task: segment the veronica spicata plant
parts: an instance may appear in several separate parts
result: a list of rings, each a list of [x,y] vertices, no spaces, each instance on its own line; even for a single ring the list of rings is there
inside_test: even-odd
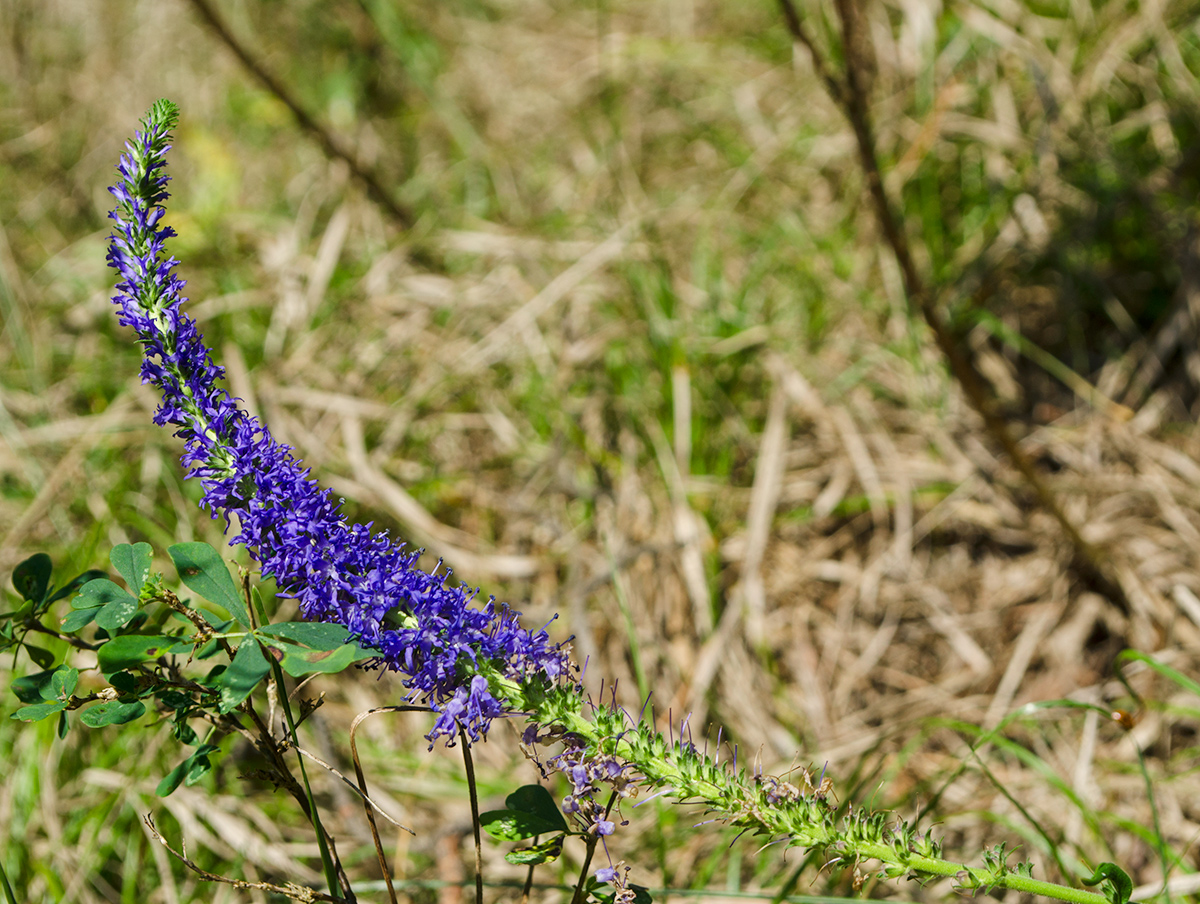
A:
[[[177,737],[199,744],[183,723],[211,705],[222,719],[237,711],[258,723],[248,694],[271,668],[282,685],[281,665],[292,676],[344,668],[355,662],[399,672],[412,701],[427,704],[437,715],[428,740],[478,742],[498,717],[527,718],[524,747],[542,772],[562,771],[572,788],[559,809],[540,786],[525,786],[509,797],[506,808],[478,816],[491,835],[507,841],[549,835],[551,840],[507,854],[509,861],[533,865],[555,859],[567,834],[585,838],[587,854],[575,899],[606,894],[624,904],[639,896],[622,863],[609,859],[590,877],[593,855],[616,830],[623,802],[642,793],[670,794],[676,801],[697,803],[726,823],[785,844],[827,850],[830,862],[879,861],[883,877],[952,878],[962,889],[1006,888],[1083,904],[1124,904],[1131,880],[1113,864],[1103,864],[1083,884],[1103,884],[1103,895],[1036,880],[1030,864],[1008,864],[1003,846],[985,852],[978,867],[944,859],[939,841],[888,815],[836,805],[828,778],[799,769],[788,781],[761,773],[694,742],[685,722],[661,734],[649,719],[631,716],[616,704],[589,703],[564,644],[553,643],[545,629],[525,629],[513,610],[451,581],[449,571],[419,569],[419,551],[343,518],[336,503],[265,425],[242,410],[219,383],[224,371],[214,363],[193,319],[181,311],[183,284],[164,245],[175,232],[162,223],[168,178],[163,169],[178,109],[165,99],[155,103],[121,158],[108,262],[120,275],[115,298],[121,323],[133,329],[144,349],[142,378],[162,392],[155,423],[174,426],[184,445],[183,463],[202,484],[204,508],[237,528],[232,543],[243,545],[312,624],[269,625],[241,598],[219,560],[188,543],[170,550],[185,585],[223,605],[244,629],[236,651],[225,639],[231,622],[212,624],[149,577],[149,547],[120,547],[112,554],[133,595],[89,573],[57,593],[49,586],[48,561],[21,565],[16,581],[34,616],[46,613],[54,600],[83,587],[60,634],[78,632],[94,620],[105,634],[74,644],[100,650],[101,672],[113,682],[112,694],[75,698],[75,670],[49,669],[23,689],[25,706],[15,717],[33,720],[101,699],[125,707],[117,717],[91,719],[100,725],[139,717],[147,694],[177,711]],[[117,636],[138,626],[139,606],[163,601],[197,628],[191,635]],[[219,645],[231,661],[224,672],[197,682],[171,672],[169,655],[190,649],[209,656]],[[334,854],[322,847],[332,900],[354,899]],[[204,744],[159,791],[168,793],[217,748]],[[290,787],[325,841],[307,781]],[[296,728],[285,701],[293,745]]]
[[[445,738],[452,744],[461,727],[473,741],[483,736],[492,720],[506,712],[488,680],[555,682],[566,674],[568,659],[562,647],[551,643],[545,630],[530,632],[521,626],[516,613],[491,599],[481,607],[472,606],[474,594],[450,580],[450,572],[428,573],[416,567],[420,552],[342,518],[329,490],[319,487],[286,447],[274,440],[266,426],[239,408],[218,382],[224,371],[212,361],[194,320],[181,311],[183,282],[174,272],[177,261],[165,253],[165,241],[176,233],[161,222],[168,178],[162,170],[178,108],[162,99],[154,107],[119,162],[121,181],[109,190],[118,201],[107,262],[121,274],[115,298],[121,323],[133,328],[144,348],[143,381],[155,385],[163,395],[154,423],[175,426],[186,447],[181,461],[204,486],[202,506],[240,527],[231,543],[244,545],[284,596],[295,596],[306,619],[343,624],[361,644],[380,651],[375,663],[404,674],[405,684],[441,712],[428,739]]]

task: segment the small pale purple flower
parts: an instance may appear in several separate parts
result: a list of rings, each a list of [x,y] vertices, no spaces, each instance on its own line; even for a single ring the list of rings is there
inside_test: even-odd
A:
[[[564,797],[561,809],[566,815],[575,815],[594,835],[607,836],[614,834],[616,824],[608,818],[608,807],[595,798],[606,784],[618,800],[634,795],[636,782],[630,775],[635,768],[612,755],[588,751],[581,738],[567,735],[565,750],[548,760],[548,764],[563,774],[572,784],[572,792]]]
[[[163,393],[154,422],[173,425],[186,446],[181,460],[204,487],[202,506],[227,522],[235,515],[241,530],[231,542],[245,545],[285,596],[296,597],[305,618],[342,624],[364,645],[380,651],[375,664],[401,672],[412,697],[426,700],[440,712],[429,740],[445,737],[452,742],[461,727],[476,741],[495,718],[507,714],[480,671],[514,681],[541,680],[550,685],[568,672],[568,655],[542,630],[531,632],[520,625],[517,613],[493,600],[474,606],[475,593],[450,581],[451,573],[418,569],[419,553],[363,525],[346,523],[328,489],[319,488],[288,447],[276,442],[265,425],[242,410],[218,383],[225,373],[212,359],[194,320],[181,311],[183,281],[175,275],[176,260],[165,253],[165,241],[176,233],[162,223],[168,178],[162,171],[179,109],[167,100],[155,103],[118,165],[121,180],[109,190],[117,200],[107,262],[121,276],[114,299],[121,323],[134,329],[145,350],[141,377]]]
[[[620,861],[615,865],[597,870],[596,875],[597,880],[612,885],[615,890],[613,904],[635,904],[638,896],[639,887],[629,885],[629,878],[630,867],[624,865],[624,861]]]

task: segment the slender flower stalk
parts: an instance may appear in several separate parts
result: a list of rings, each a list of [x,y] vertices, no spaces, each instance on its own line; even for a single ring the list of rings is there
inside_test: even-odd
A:
[[[830,801],[830,783],[803,770],[795,783],[721,763],[694,747],[683,725],[671,740],[617,707],[586,704],[564,645],[553,645],[544,629],[532,633],[519,624],[517,613],[493,600],[474,606],[475,594],[450,582],[450,573],[417,569],[418,553],[365,525],[347,524],[327,489],[320,489],[287,447],[275,441],[264,424],[242,411],[218,383],[224,371],[213,362],[194,321],[180,310],[182,286],[164,244],[175,232],[162,222],[168,177],[161,171],[179,110],[165,99],[155,104],[119,162],[121,181],[110,190],[118,201],[107,262],[121,274],[115,298],[122,323],[133,328],[144,348],[142,378],[163,393],[154,422],[173,425],[186,446],[182,461],[203,484],[203,507],[240,527],[232,543],[245,545],[284,594],[298,599],[304,617],[345,625],[360,642],[379,651],[375,664],[401,673],[412,697],[430,702],[440,714],[428,740],[452,743],[461,727],[473,742],[483,736],[494,718],[520,713],[530,718],[526,744],[561,743],[563,749],[546,763],[566,773],[574,788],[565,806],[597,840],[612,834],[617,823],[595,797],[608,786],[618,803],[645,789],[699,804],[727,823],[792,846],[827,849],[833,862],[881,861],[883,876],[952,877],[964,889],[1007,888],[1081,904],[1124,904],[1115,867],[1105,863],[1092,882],[1109,881],[1110,896],[1034,880],[1030,865],[1008,866],[1002,846],[984,854],[984,866],[972,867],[944,859],[937,840],[883,814],[851,809],[843,816]],[[632,897],[619,863],[599,870],[624,902]]]

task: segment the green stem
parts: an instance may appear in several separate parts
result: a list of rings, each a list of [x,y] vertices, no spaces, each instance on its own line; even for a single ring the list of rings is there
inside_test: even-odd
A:
[[[603,751],[626,761],[642,774],[644,787],[666,788],[677,801],[699,803],[725,815],[726,822],[806,848],[828,848],[841,862],[880,861],[886,871],[916,878],[946,877],[957,880],[964,889],[1002,888],[1076,904],[1111,904],[1107,895],[1035,879],[998,861],[977,868],[940,857],[940,844],[904,822],[864,810],[850,810],[840,817],[826,787],[816,787],[807,771],[791,785],[779,779],[721,765],[681,739],[670,743],[644,723],[631,726],[625,714],[598,707],[585,717],[583,701],[574,691],[562,688],[547,690],[526,685],[512,694],[512,686],[496,688],[508,696],[515,710],[529,711],[541,726],[558,727],[581,741],[589,751]]]
[[[321,822],[316,802],[307,776],[303,757],[299,752],[299,741],[296,725],[289,702],[282,670],[276,661],[268,655],[272,668],[279,700],[287,722],[292,745],[296,749],[300,772],[308,804],[308,815],[316,835],[324,873],[331,895],[338,896],[340,892],[344,892],[347,900],[353,902],[355,898],[348,883],[343,884],[339,880],[339,874],[326,839],[326,833]]]
[[[863,856],[906,867],[911,871],[928,875],[947,877],[956,877],[965,874],[981,886],[985,885],[1038,895],[1077,904],[1109,904],[1109,899],[1105,895],[1035,879],[1014,872],[995,878],[986,870],[942,859],[911,855],[905,863],[898,862],[892,849],[881,845],[861,845],[859,852]]]

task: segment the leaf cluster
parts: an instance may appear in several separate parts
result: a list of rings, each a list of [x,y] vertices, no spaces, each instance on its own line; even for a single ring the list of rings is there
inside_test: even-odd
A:
[[[52,561],[40,553],[21,563],[13,573],[13,585],[23,602],[12,611],[0,613],[0,651],[24,652],[41,669],[14,680],[11,688],[22,704],[10,718],[30,723],[57,716],[59,737],[70,731],[72,710],[88,728],[132,724],[148,714],[171,722],[174,739],[194,749],[157,785],[157,793],[166,797],[182,784],[196,784],[210,769],[221,738],[232,732],[249,735],[261,748],[263,731],[271,735],[252,705],[251,696],[277,668],[291,677],[338,672],[375,654],[350,640],[345,627],[301,622],[269,623],[260,594],[245,581],[238,587],[217,551],[203,542],[174,544],[167,550],[183,589],[194,595],[189,599],[170,589],[163,575],[153,571],[152,547],[145,543],[117,545],[108,556],[124,587],[101,570],[89,570],[56,587],[52,582]],[[70,610],[59,618],[57,602],[68,600]],[[295,783],[287,773],[279,783],[290,786]],[[84,662],[78,650],[95,654]],[[277,755],[273,767],[284,769]]]

